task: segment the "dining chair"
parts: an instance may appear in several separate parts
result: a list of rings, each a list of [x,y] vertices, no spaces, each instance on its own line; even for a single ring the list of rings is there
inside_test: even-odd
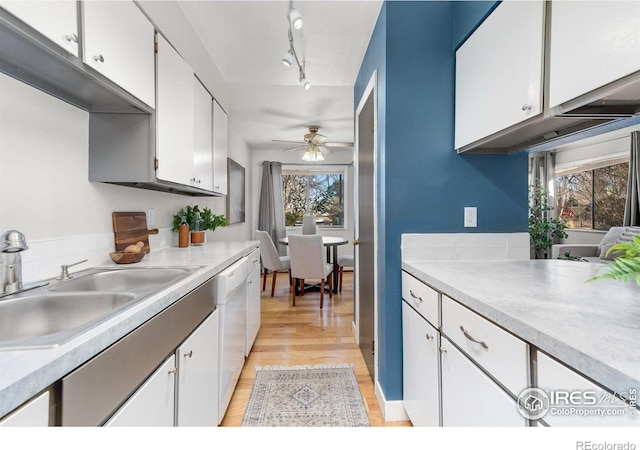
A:
[[[354,255],[343,255],[338,257],[339,284],[339,292],[342,292],[343,277],[344,267],[354,269]]]
[[[294,286],[292,290],[293,306],[295,306],[296,298],[296,287],[300,285],[300,290],[304,295],[304,286],[305,280],[320,280],[320,310],[323,306],[325,286],[325,281],[328,281],[329,293],[330,298],[333,298],[332,285],[332,279],[333,265],[326,262],[323,241],[321,235],[290,235],[288,238],[289,252],[291,263],[291,275],[294,281]]]
[[[305,215],[304,217],[303,215],[302,234],[305,235],[311,235],[316,234],[317,230],[316,229],[316,219],[315,215]]]
[[[268,271],[271,270],[273,274],[271,290],[271,297],[274,296],[276,281],[278,272],[285,271],[289,271],[291,274],[290,256],[280,256],[270,236],[266,231],[255,230],[255,237],[260,241],[260,254],[264,270],[262,291],[266,290],[266,282]]]

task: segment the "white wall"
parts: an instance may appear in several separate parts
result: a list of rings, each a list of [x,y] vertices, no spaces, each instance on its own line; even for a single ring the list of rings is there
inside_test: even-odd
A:
[[[354,238],[354,201],[353,194],[354,188],[353,157],[353,149],[333,149],[331,154],[326,156],[324,161],[317,163],[308,163],[309,166],[315,165],[332,164],[348,164],[350,165],[347,175],[347,184],[346,188],[347,196],[347,208],[346,215],[347,227],[344,229],[326,229],[318,228],[318,233],[328,235],[342,237],[349,240],[349,244],[338,247],[338,255],[353,254],[353,246],[351,242]],[[252,230],[257,229],[260,192],[261,185],[262,169],[261,165],[263,161],[273,161],[280,162],[284,165],[289,164],[294,164],[298,165],[304,163],[301,159],[302,151],[299,151],[286,153],[282,150],[254,150],[251,151],[251,165],[253,173],[251,184],[252,188],[250,196],[254,199],[252,210]],[[288,232],[298,233],[300,230],[289,229]]]

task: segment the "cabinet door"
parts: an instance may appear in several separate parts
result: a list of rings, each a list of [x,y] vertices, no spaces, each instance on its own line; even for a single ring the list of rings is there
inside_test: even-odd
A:
[[[156,427],[170,427],[174,425],[175,391],[175,356],[171,355],[144,383],[104,425],[108,427],[139,427],[143,426]]]
[[[261,321],[260,292],[260,270],[258,264],[249,274],[247,281],[247,289],[246,293],[247,297],[247,333],[245,343],[245,356],[248,356],[257,336],[260,327]],[[253,254],[249,256],[259,259],[259,252],[253,252],[257,255]]]
[[[544,19],[544,2],[540,1],[524,2],[502,2],[456,52],[455,145],[457,149],[510,127],[542,112],[542,92]]]
[[[49,392],[46,391],[28,402],[4,418],[0,420],[0,427],[45,427],[49,425]]]
[[[177,350],[176,355],[178,359],[177,420],[177,426],[215,426],[219,425],[218,410],[218,341],[219,325],[218,311],[216,310],[189,336]]]
[[[192,184],[196,187],[210,191],[213,191],[213,167],[212,154],[213,150],[212,137],[213,132],[212,127],[212,116],[213,100],[210,94],[197,78],[194,77],[194,128],[193,173],[194,175]]]
[[[441,337],[442,397],[442,426],[526,426],[527,422],[517,409],[516,401],[505,392],[452,344],[445,337]]]
[[[154,27],[135,3],[128,1],[82,1],[84,24],[84,50],[83,61],[97,71],[151,107],[155,107]]]
[[[78,36],[77,1],[35,1],[13,0],[1,0],[0,6],[65,50],[75,56],[78,56]]]
[[[226,113],[216,101],[214,101],[213,114],[214,143],[213,162],[213,176],[214,192],[225,195],[227,194],[227,145],[228,139],[227,135],[228,119]]]
[[[537,356],[537,387],[543,390],[550,398],[555,400],[550,402],[550,407],[542,419],[551,426],[569,426],[584,427],[603,426],[618,427],[623,426],[640,427],[640,411],[628,405],[622,400],[598,386],[578,373],[538,351]],[[637,389],[630,386],[635,392],[619,392],[618,395],[624,395],[629,398],[633,395],[637,396]]]
[[[411,421],[414,426],[440,426],[439,373],[440,369],[439,358],[439,332],[403,300],[402,306],[403,352],[403,395],[404,407]]]
[[[604,2],[584,1],[553,1],[551,18],[549,106],[553,107],[640,70],[640,35],[639,31],[640,1],[608,1]]]
[[[158,165],[156,176],[160,179],[185,185],[190,185],[193,177],[193,125],[194,103],[194,74],[191,68],[171,45],[162,36],[158,34],[157,75],[158,102],[156,110],[157,129],[156,156],[158,160]]]

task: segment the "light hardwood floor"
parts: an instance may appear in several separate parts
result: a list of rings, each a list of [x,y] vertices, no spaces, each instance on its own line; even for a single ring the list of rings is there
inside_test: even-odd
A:
[[[240,426],[255,378],[255,366],[282,365],[299,365],[341,363],[352,363],[367,408],[371,426],[411,426],[411,422],[385,422],[374,393],[374,386],[352,332],[353,308],[353,274],[345,271],[342,292],[335,295],[331,301],[326,294],[323,309],[319,310],[319,292],[310,292],[296,298],[296,307],[292,306],[288,277],[284,274],[279,274],[274,297],[270,297],[271,275],[267,280],[267,289],[261,293],[261,327],[251,352],[246,361],[237,386],[221,425],[228,427]]]

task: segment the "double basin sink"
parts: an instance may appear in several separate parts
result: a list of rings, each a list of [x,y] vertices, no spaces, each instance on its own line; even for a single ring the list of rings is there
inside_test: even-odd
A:
[[[95,268],[75,273],[72,278],[62,281],[53,280],[48,286],[14,295],[0,300],[0,350],[10,350],[55,347],[75,337],[156,293],[190,275],[200,267],[146,267],[142,268]]]

